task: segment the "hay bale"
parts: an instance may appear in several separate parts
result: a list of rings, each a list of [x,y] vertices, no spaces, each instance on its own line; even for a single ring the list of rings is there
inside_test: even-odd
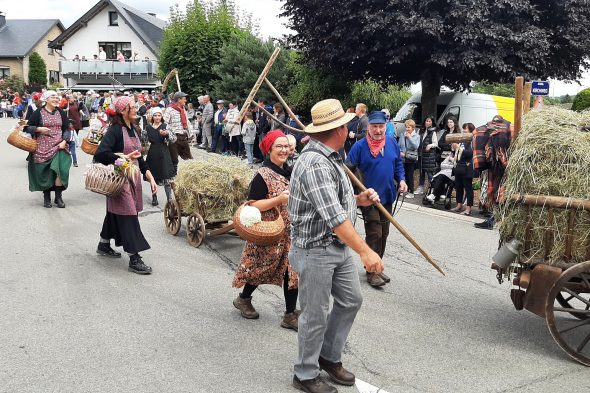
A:
[[[211,222],[231,219],[237,209],[247,196],[250,183],[256,171],[251,169],[238,158],[218,156],[204,160],[189,160],[180,164],[175,181],[175,194],[181,206],[182,212],[186,214],[197,213],[201,215],[205,221]]]
[[[523,118],[522,129],[516,141],[512,146],[505,181],[505,202],[514,194],[530,194],[567,197],[586,199],[590,199],[590,133],[580,131],[581,126],[590,125],[590,111],[579,113],[555,107],[550,107],[540,111],[532,111]],[[547,264],[554,264],[564,260],[569,213],[561,209],[554,209],[554,223],[549,227],[546,207],[532,209],[531,220],[531,250],[525,250],[528,257],[543,258],[544,232],[549,230],[553,237],[553,246]],[[528,220],[526,207],[510,202],[501,205],[496,218],[501,221],[500,231],[501,243],[515,238],[524,242],[526,228]],[[580,263],[585,260],[586,247],[590,234],[590,212],[577,211],[574,230],[573,258],[570,262]]]

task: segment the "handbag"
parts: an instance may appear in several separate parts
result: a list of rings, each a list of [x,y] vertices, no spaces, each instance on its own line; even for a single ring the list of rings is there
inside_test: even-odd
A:
[[[405,154],[404,159],[405,157],[405,161],[410,162],[417,162],[419,157],[418,156],[418,152],[415,150],[409,150],[411,151],[406,151]]]

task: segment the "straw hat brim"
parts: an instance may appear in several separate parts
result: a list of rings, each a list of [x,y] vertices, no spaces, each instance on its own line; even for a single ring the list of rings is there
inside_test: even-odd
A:
[[[312,123],[305,127],[305,132],[309,134],[316,133],[324,132],[341,126],[349,122],[356,116],[355,113],[345,113],[344,116],[331,122],[316,126]]]

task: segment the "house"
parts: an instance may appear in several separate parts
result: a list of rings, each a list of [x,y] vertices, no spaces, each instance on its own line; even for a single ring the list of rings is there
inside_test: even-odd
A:
[[[155,88],[160,85],[157,70],[156,56],[166,22],[157,18],[154,14],[149,14],[115,0],[101,0],[49,44],[60,56],[60,69],[66,79],[66,87],[79,90],[98,90]],[[106,61],[93,61],[94,55],[98,55],[101,46],[106,54]],[[125,56],[126,62],[117,62],[117,50]],[[77,54],[78,58],[86,57],[87,62],[74,60]]]
[[[62,78],[59,73],[59,57],[53,50],[48,48],[48,44],[63,32],[65,28],[58,19],[6,19],[5,15],[0,12],[0,79],[15,75],[21,77],[28,85],[29,59],[31,53],[36,52],[43,58],[46,64],[48,81],[50,83],[60,82]]]

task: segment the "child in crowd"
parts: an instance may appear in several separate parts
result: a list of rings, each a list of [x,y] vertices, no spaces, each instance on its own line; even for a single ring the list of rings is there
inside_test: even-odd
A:
[[[252,112],[246,112],[245,117],[244,115],[245,121],[242,127],[241,134],[243,138],[244,147],[245,147],[248,165],[252,166],[254,157],[253,156],[253,151],[256,135],[256,125],[253,119]]]
[[[70,140],[68,141],[70,154],[72,155],[73,165],[74,167],[78,167],[77,160],[76,150],[77,138],[77,134],[75,128],[73,119],[69,119]]]
[[[424,202],[428,204],[433,204],[440,199],[443,195],[446,187],[454,185],[454,177],[452,173],[454,165],[454,156],[450,155],[441,163],[441,168],[439,172],[434,175],[432,180],[431,193],[425,197]]]
[[[287,165],[292,167],[297,159],[299,155],[299,154],[296,150],[296,146],[297,142],[295,137],[291,134],[287,134],[287,138],[289,142],[289,156],[287,160]]]
[[[2,99],[0,102],[0,118],[3,118],[8,116],[7,113],[8,102],[6,99]]]

